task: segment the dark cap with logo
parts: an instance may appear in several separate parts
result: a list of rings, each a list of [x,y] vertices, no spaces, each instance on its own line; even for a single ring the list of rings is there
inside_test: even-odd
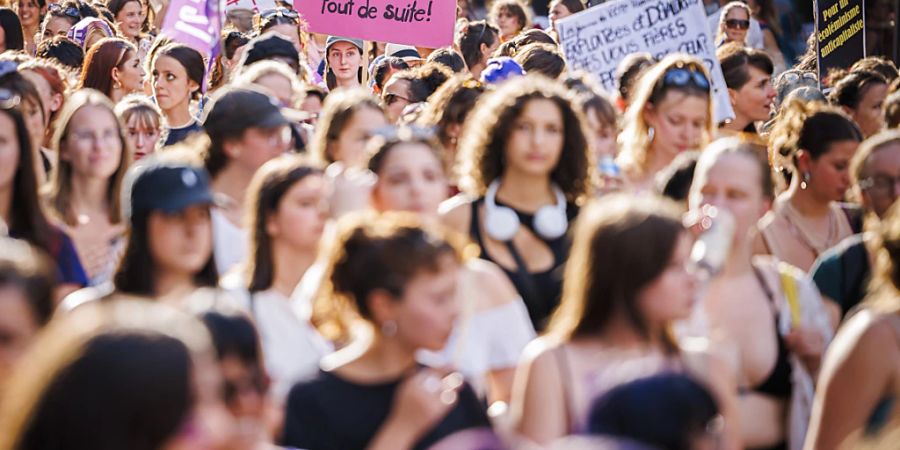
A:
[[[294,121],[302,121],[309,116],[299,111],[281,108],[275,99],[264,93],[245,87],[225,87],[216,93],[207,109],[206,117],[203,122],[203,127],[213,140],[225,137],[239,136],[246,130],[250,128],[274,128],[286,125]]]
[[[123,197],[124,215],[130,219],[137,212],[161,211],[167,213],[177,213],[188,207],[200,204],[211,205],[215,203],[210,187],[210,177],[204,168],[178,162],[159,162],[152,156],[134,165],[128,172],[124,182]]]

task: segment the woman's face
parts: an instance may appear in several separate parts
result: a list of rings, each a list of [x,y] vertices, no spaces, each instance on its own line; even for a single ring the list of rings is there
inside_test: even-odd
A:
[[[488,46],[482,43],[480,47],[482,51],[482,57],[481,64],[486,65],[488,61],[497,50],[500,46],[501,42],[500,41],[499,36],[494,35],[494,40],[492,44]],[[484,32],[494,34],[493,30],[488,30]]]
[[[726,38],[726,42],[737,42],[744,43],[746,38],[749,26],[749,17],[746,10],[742,8],[732,8],[725,17],[724,29]],[[729,20],[736,20],[741,22],[736,23],[736,26],[728,26]]]
[[[615,157],[617,153],[617,133],[614,124],[607,123],[593,107],[587,111],[586,118],[589,125],[594,146],[594,149],[598,162],[602,156],[608,156]]]
[[[519,21],[509,10],[504,8],[499,10],[496,18],[497,22],[497,26],[500,30],[501,35],[505,38],[508,39],[516,35],[522,29],[523,25]]]
[[[60,146],[60,159],[71,164],[74,174],[79,177],[106,179],[112,177],[121,163],[123,156],[123,151],[119,128],[117,120],[111,111],[99,106],[88,105],[79,109],[73,116],[68,126],[68,130],[63,141]]]
[[[859,142],[852,140],[834,142],[830,145],[827,151],[816,159],[812,159],[806,151],[799,162],[801,171],[809,172],[810,180],[808,187],[821,202],[843,201],[847,190],[850,186],[849,169],[850,161],[858,148]]]
[[[852,117],[860,128],[866,138],[878,133],[884,127],[885,121],[883,106],[886,97],[888,93],[888,86],[883,83],[876,83],[869,86],[865,91],[859,103],[856,108],[850,112]]]
[[[565,6],[560,2],[556,2],[551,5],[549,13],[550,22],[555,24],[555,22],[569,16],[573,13]]]
[[[136,40],[140,35],[143,18],[143,8],[140,1],[135,0],[125,4],[116,16],[116,21],[122,34],[127,38],[131,40]]]
[[[364,107],[357,110],[347,122],[336,139],[329,144],[329,152],[335,161],[341,161],[346,165],[360,167],[364,165],[367,158],[365,147],[368,140],[377,129],[386,127],[388,124],[384,114],[381,110],[369,107]]]
[[[230,143],[233,150],[228,153],[232,165],[236,164],[248,171],[248,173],[253,173],[266,162],[288,152],[290,141],[290,129],[286,126],[271,128],[249,128],[245,130],[240,138]]]
[[[48,40],[54,37],[59,36],[65,37],[73,24],[68,18],[52,16],[46,23],[42,35],[42,40]]]
[[[211,355],[205,353],[194,357],[191,382],[194,401],[181,426],[160,450],[225,450],[233,448],[238,438],[237,431],[238,425],[223,401],[223,385],[222,372]]]
[[[645,110],[644,119],[648,126],[654,128],[654,136],[651,146],[654,151],[662,152],[668,159],[672,159],[680,153],[692,149],[698,148],[701,144],[707,128],[709,101],[707,97],[689,95],[676,91],[669,91],[657,105],[648,104]]]
[[[0,395],[3,391],[3,386],[6,380],[15,367],[18,360],[25,353],[40,327],[31,307],[28,299],[22,289],[13,285],[0,286]]]
[[[354,44],[347,42],[337,42],[330,47],[327,55],[328,61],[328,65],[334,74],[337,80],[344,81],[356,80],[361,63],[361,55],[359,50]]]
[[[514,171],[529,177],[549,177],[561,158],[565,141],[565,126],[560,108],[552,101],[547,99],[532,99],[526,103],[520,115],[514,121],[505,148],[505,157],[506,165],[504,172]]]
[[[456,293],[459,266],[448,254],[439,263],[437,271],[420,270],[406,285],[401,298],[390,301],[385,319],[394,321],[398,327],[395,337],[412,349],[441,350],[446,344],[459,311]]]
[[[695,297],[696,278],[688,269],[689,256],[693,240],[687,232],[682,232],[678,238],[668,265],[659,276],[640,292],[637,299],[639,308],[647,323],[656,328],[661,328],[675,321],[687,318],[691,313]]]
[[[315,174],[308,175],[289,188],[279,202],[276,212],[267,218],[266,231],[272,239],[272,245],[286,245],[296,250],[314,253],[317,250],[327,216],[323,176]]]
[[[14,182],[15,176],[19,163],[19,154],[20,150],[14,122],[8,114],[0,114],[0,190],[6,191],[11,190]],[[0,218],[6,220],[5,216]]]
[[[387,82],[381,95],[385,108],[385,112],[389,122],[396,123],[400,118],[405,107],[410,104],[410,81],[405,79],[396,78],[392,78]]]
[[[179,106],[187,108],[193,92],[199,88],[197,83],[189,79],[185,68],[174,58],[164,55],[159,55],[155,61],[153,68],[153,87],[155,97],[158,104],[163,111],[169,111]]]
[[[742,117],[754,122],[759,121],[768,120],[770,116],[776,95],[777,94],[771,82],[771,75],[755,67],[748,65],[749,79],[739,90],[729,89],[729,92],[735,113]]]
[[[210,216],[210,210],[208,205],[192,205],[179,212],[169,214],[159,211],[155,211],[150,214],[148,221],[148,235],[150,255],[159,272],[191,276],[200,272],[210,259],[212,255],[212,226]]]
[[[17,3],[17,12],[23,28],[30,28],[37,27],[42,14],[41,8],[36,0],[19,0]],[[26,40],[30,37],[26,36]]]
[[[124,62],[118,67],[113,69],[113,73],[125,92],[130,93],[140,92],[143,86],[143,81],[145,74],[139,55],[129,49],[126,53]],[[135,1],[128,4],[138,5]]]
[[[48,81],[37,73],[31,70],[24,70],[19,73],[34,85],[41,99],[44,115],[44,117],[49,118],[56,111],[60,108],[62,101],[61,95],[54,93]]]
[[[129,141],[134,152],[133,160],[136,161],[154,152],[157,144],[161,136],[161,131],[159,127],[150,126],[147,120],[141,120],[138,114],[133,114],[126,124],[127,128],[127,132],[126,136]]]
[[[770,207],[771,201],[765,198],[761,184],[763,179],[759,164],[747,155],[738,153],[724,153],[709,164],[699,164],[689,195],[689,205],[691,210],[698,210],[707,205],[726,210],[733,216],[735,224],[734,237],[736,246],[752,235],[757,223]]]
[[[44,115],[43,106],[29,100],[25,100],[23,110],[26,126],[28,129],[33,149],[37,149],[42,146],[46,132],[47,122]]]
[[[311,117],[306,121],[312,125],[316,125],[320,113],[322,109],[322,99],[315,95],[306,95],[303,101],[300,105],[300,110],[310,113]]]
[[[900,142],[896,141],[879,147],[869,155],[864,164],[860,180],[871,179],[871,186],[862,190],[862,200],[863,206],[875,213],[880,218],[884,218],[887,214],[889,209],[895,202],[898,196],[898,184],[895,180],[900,179]]]
[[[269,27],[266,31],[269,32],[274,32],[290,41],[298,52],[302,52],[302,44],[299,35],[298,27],[295,25],[284,23]],[[354,45],[353,48],[357,48]]]
[[[403,143],[393,146],[383,161],[373,193],[374,206],[380,211],[409,211],[429,215],[436,214],[440,203],[446,199],[449,193],[448,184],[441,162],[430,147],[421,143]]]
[[[294,87],[289,79],[276,73],[273,73],[259,77],[252,83],[261,87],[271,95],[278,99],[284,107],[293,107],[294,103]]]

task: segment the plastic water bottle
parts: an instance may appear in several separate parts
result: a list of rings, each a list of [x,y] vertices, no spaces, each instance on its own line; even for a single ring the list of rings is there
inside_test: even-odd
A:
[[[690,256],[690,260],[694,268],[698,269],[700,276],[708,279],[716,275],[722,268],[729,255],[734,235],[735,221],[730,212],[724,209],[707,206],[702,210],[703,216],[700,220],[700,225],[703,230],[693,245]]]

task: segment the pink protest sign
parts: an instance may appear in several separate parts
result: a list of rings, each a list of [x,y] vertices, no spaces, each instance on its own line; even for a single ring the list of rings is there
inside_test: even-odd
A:
[[[324,34],[433,48],[451,45],[456,15],[456,0],[294,0],[294,8],[300,12],[308,23],[311,31]]]

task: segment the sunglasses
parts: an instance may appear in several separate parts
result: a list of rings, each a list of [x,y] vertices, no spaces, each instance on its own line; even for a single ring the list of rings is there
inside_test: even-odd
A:
[[[785,72],[781,75],[779,80],[788,83],[794,83],[801,80],[801,79],[810,81],[818,84],[818,80],[816,74],[813,72],[808,72],[794,71],[792,72]]]
[[[692,85],[708,92],[711,86],[709,81],[705,75],[701,71],[691,67],[676,67],[668,69],[663,78],[663,86],[670,87],[685,87]]]
[[[63,15],[67,16],[71,18],[80,19],[80,13],[78,9],[74,7],[70,6],[63,8],[59,3],[53,3],[48,6],[48,11],[52,13],[59,13]]]
[[[277,7],[265,11],[260,14],[260,19],[264,21],[269,21],[278,19],[283,18],[295,23],[299,20],[299,13],[293,10],[281,7]]]
[[[732,19],[726,19],[725,24],[726,28],[742,30],[747,30],[750,26],[750,20]]]
[[[405,97],[401,96],[397,94],[386,94],[383,96],[383,100],[386,105],[391,105],[395,103],[400,100],[403,100],[411,104],[411,100]]]

